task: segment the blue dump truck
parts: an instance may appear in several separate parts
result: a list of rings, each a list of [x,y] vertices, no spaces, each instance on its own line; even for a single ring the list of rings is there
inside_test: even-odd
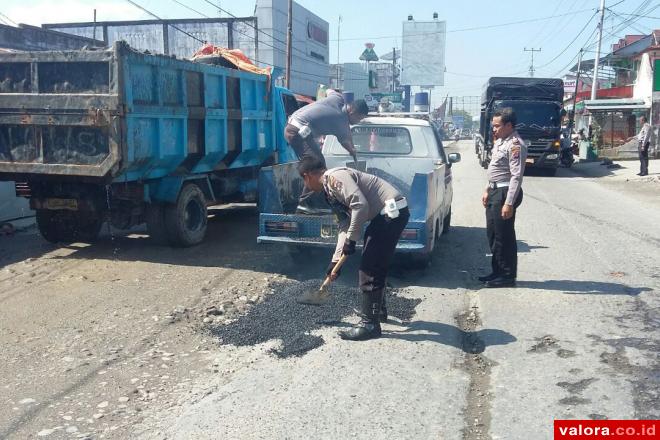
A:
[[[428,114],[408,113],[387,113],[380,116],[367,117],[351,129],[359,160],[356,165],[334,136],[326,137],[323,150],[328,167],[348,166],[360,169],[381,177],[399,189],[407,198],[411,216],[397,246],[397,252],[405,256],[408,264],[424,268],[429,262],[435,247],[440,244],[439,237],[450,229],[453,180],[452,165],[461,160],[460,153],[446,153],[443,146],[439,127],[429,119]],[[296,170],[294,163],[263,167],[260,173],[259,188],[259,229],[258,242],[286,245],[294,259],[306,258],[310,247],[334,248],[337,240],[338,225],[329,209],[314,215],[297,214],[296,210],[303,183]]]
[[[256,201],[258,172],[261,167],[294,160],[295,155],[283,138],[282,130],[288,115],[297,109],[295,97],[288,90],[272,86],[270,77],[218,65],[215,57],[195,62],[135,51],[122,41],[108,49],[61,52],[23,52],[0,54],[0,180],[16,181],[17,195],[27,197],[36,214],[37,225],[44,238],[52,242],[94,241],[105,220],[120,230],[144,223],[153,239],[164,244],[191,246],[203,241],[207,224],[207,206],[219,203]]]
[[[491,122],[493,114],[499,109],[507,107],[513,108],[517,116],[517,124],[516,129],[528,147],[527,168],[536,168],[548,175],[554,175],[559,165],[561,144],[560,140],[561,128],[561,119],[564,114],[562,107],[564,90],[562,79],[546,78],[491,77],[485,85],[481,101],[480,133],[475,137],[475,150],[482,166],[487,169],[489,163],[493,141]]]

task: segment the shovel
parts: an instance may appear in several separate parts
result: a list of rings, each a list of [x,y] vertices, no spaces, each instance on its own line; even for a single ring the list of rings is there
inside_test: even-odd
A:
[[[338,262],[335,265],[330,275],[327,276],[318,290],[311,290],[304,293],[297,301],[299,304],[316,305],[321,305],[327,302],[329,295],[327,291],[327,287],[331,282],[331,275],[336,275],[344,263],[348,259],[348,255],[342,255]]]

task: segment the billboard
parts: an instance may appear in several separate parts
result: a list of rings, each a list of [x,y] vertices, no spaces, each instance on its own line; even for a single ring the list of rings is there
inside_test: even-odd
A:
[[[402,61],[401,84],[417,86],[444,86],[446,32],[446,22],[437,20],[429,21],[420,21],[408,20],[403,23],[402,50]]]

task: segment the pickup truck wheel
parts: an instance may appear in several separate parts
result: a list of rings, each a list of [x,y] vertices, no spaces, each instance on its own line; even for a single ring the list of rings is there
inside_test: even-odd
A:
[[[165,207],[165,226],[171,242],[174,246],[187,247],[192,246],[200,243],[206,235],[208,216],[206,202],[204,195],[200,188],[194,184],[188,184],[183,186],[176,203]]]
[[[451,225],[451,208],[450,210],[443,220],[443,229],[442,233],[443,235],[449,233]]]
[[[147,226],[147,230],[151,240],[155,243],[161,245],[169,244],[167,231],[165,224],[164,207],[162,204],[152,203],[147,205],[145,212],[145,219]]]
[[[61,210],[51,210],[41,209],[36,211],[36,220],[38,228],[42,236],[48,241],[52,243],[69,243],[77,241],[86,242],[92,242],[97,239],[103,222],[100,216]]]

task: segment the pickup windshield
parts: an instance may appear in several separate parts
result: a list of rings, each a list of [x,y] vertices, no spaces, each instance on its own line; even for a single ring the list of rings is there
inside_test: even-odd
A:
[[[364,154],[397,154],[406,155],[411,153],[412,149],[412,143],[409,131],[403,127],[381,126],[371,126],[354,126],[351,130],[355,147],[358,152]]]

